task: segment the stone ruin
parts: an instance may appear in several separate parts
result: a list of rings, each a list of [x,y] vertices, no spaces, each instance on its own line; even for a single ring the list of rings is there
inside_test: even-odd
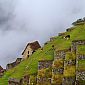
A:
[[[38,85],[48,85],[51,84],[51,78],[52,78],[52,63],[54,62],[52,60],[50,61],[50,60],[42,60],[42,61],[39,61],[39,63],[38,63],[38,76],[37,76],[37,83]],[[45,73],[43,74],[43,73]],[[45,75],[44,75],[45,74]]]
[[[10,78],[8,81],[8,85],[29,85],[29,75],[26,75],[21,78],[22,79]]]
[[[77,20],[78,21],[76,21],[71,24],[75,26],[76,25],[81,25],[85,24],[85,16],[82,20],[82,18]]]
[[[55,37],[51,37],[50,40],[50,41],[54,41],[56,38]]]
[[[75,77],[64,77],[62,83],[62,85],[75,85]]]
[[[66,29],[67,32],[71,32],[74,28],[71,27],[71,28]]]
[[[29,43],[27,44],[23,52],[22,51],[23,59],[26,59],[30,57],[28,56],[31,56],[34,52],[40,48],[41,48],[41,47],[38,41],[33,41],[35,42]]]
[[[0,78],[4,75],[5,69],[3,69],[0,65]]]
[[[22,79],[20,79],[10,78],[8,82],[8,85],[24,85],[22,83]]]
[[[79,45],[85,45],[85,40],[76,40],[72,41],[71,51],[76,53],[77,47]]]
[[[7,70],[11,69],[18,65],[18,63],[19,65],[22,60],[22,58],[17,58],[15,62],[8,64],[7,63],[6,70]]]
[[[61,33],[58,33],[58,36],[64,36],[65,34],[65,32]]]
[[[65,59],[66,52],[70,51],[72,49],[68,48],[70,49],[61,50],[55,51],[54,56],[54,60],[59,59]]]

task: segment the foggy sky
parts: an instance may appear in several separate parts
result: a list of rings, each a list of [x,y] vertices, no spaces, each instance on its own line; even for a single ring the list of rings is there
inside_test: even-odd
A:
[[[47,41],[51,36],[55,36],[56,35],[60,32],[66,31],[64,30],[69,27],[70,27],[72,22],[79,18],[81,18],[85,16],[85,0],[0,0],[0,66],[1,64],[4,68],[6,64],[11,62],[15,60],[17,57],[21,57],[21,54],[25,47],[27,43],[32,41],[37,40],[43,45],[43,43]]]

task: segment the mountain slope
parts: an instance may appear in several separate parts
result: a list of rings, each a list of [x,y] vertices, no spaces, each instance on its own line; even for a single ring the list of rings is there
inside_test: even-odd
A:
[[[65,32],[65,33],[64,37],[66,35],[70,35],[70,39],[67,40],[65,39],[61,36],[55,36],[53,41],[51,41],[47,42],[47,44],[43,46],[43,50],[40,49],[42,48],[39,49],[31,56],[26,60],[23,61],[18,65],[14,68],[7,71],[1,79],[0,77],[0,85],[8,85],[8,79],[11,78],[15,78],[19,79],[23,77],[25,75],[29,74],[33,75],[31,74],[36,74],[38,71],[38,61],[41,60],[53,60],[54,58],[54,48],[55,48],[56,51],[60,50],[69,49],[71,46],[72,41],[75,40],[85,40],[85,24],[80,24],[75,26],[74,26],[72,31]],[[82,46],[83,54],[85,50]],[[81,52],[81,46],[79,49],[79,52]],[[70,75],[66,73],[68,72],[64,73],[68,75],[65,76]],[[53,49],[52,45],[54,45],[54,47]],[[73,66],[72,69],[74,68]]]

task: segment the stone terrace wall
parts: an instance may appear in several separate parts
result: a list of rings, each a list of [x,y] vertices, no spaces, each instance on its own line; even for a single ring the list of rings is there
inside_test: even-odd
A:
[[[10,78],[8,82],[8,85],[22,85],[22,79],[18,80],[20,79]]]
[[[63,78],[64,66],[64,61],[66,53],[67,52],[71,50],[69,49],[65,49],[67,50],[60,50],[56,52],[56,50],[54,54],[54,59],[52,73],[52,84],[55,85],[61,85],[62,83]]]
[[[85,65],[83,65],[83,62],[85,62],[85,55],[82,54],[78,54],[76,59],[76,68],[77,70],[76,70],[76,85],[85,85],[85,83],[82,83],[82,82],[85,82]],[[82,61],[82,64],[81,63],[79,64],[79,61]],[[82,67],[82,65],[84,66]],[[81,67],[82,67],[82,68]]]
[[[43,61],[39,61],[38,66],[38,70],[40,70],[44,68],[51,68],[52,66],[53,61],[51,60],[41,60]]]
[[[76,53],[77,47],[77,45],[85,45],[85,40],[76,40],[72,41],[71,51]]]
[[[44,61],[39,61],[38,68],[38,72],[37,81],[37,85],[50,85],[51,84],[52,72],[52,65],[53,61],[46,60]]]
[[[70,48],[68,49],[56,51],[54,53],[54,60],[61,59],[65,59],[66,52],[68,52],[72,50]]]
[[[58,36],[64,36],[65,35],[65,31],[64,33],[58,33]]]
[[[75,85],[75,77],[67,77],[63,78],[63,80],[62,85]]]
[[[23,78],[19,79],[14,78],[10,78],[8,82],[8,85],[29,85],[29,75],[25,75]]]
[[[75,28],[69,28],[65,30],[68,32],[70,32]]]

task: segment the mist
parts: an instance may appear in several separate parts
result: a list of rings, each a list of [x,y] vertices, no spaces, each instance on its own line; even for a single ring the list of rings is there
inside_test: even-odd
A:
[[[70,27],[72,22],[79,18],[81,18],[85,16],[85,0],[0,0],[0,65],[2,65],[5,69],[6,64],[11,62],[15,60],[18,57],[22,57],[21,54],[25,47],[28,42],[31,42],[37,40],[39,41],[42,46],[46,41],[48,41],[50,37],[55,36],[60,32],[66,31],[64,30],[69,27]]]

